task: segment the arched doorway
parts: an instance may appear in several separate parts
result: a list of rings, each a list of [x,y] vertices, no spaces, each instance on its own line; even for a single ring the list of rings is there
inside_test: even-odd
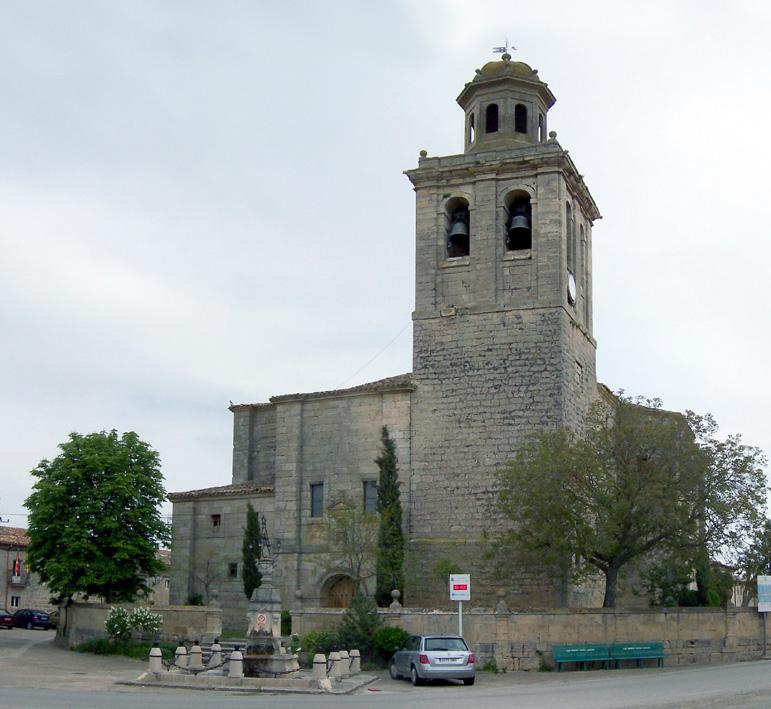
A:
[[[344,575],[336,575],[331,577],[323,584],[321,597],[323,606],[331,608],[346,608],[350,607],[354,592],[354,583],[351,577]]]

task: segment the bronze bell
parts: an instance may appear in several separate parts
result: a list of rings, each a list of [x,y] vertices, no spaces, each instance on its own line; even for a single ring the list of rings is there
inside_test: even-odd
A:
[[[524,211],[519,211],[513,215],[510,221],[508,229],[508,236],[513,237],[522,236],[530,233],[530,220]]]
[[[469,231],[468,226],[463,220],[457,220],[452,224],[449,235],[450,240],[454,240],[458,237],[469,237]]]

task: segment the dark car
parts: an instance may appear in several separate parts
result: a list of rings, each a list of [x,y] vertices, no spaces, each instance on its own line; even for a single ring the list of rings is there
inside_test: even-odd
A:
[[[32,609],[22,609],[13,614],[14,622],[17,627],[23,627],[28,629],[39,628],[46,630],[53,627],[49,614],[43,611]]]
[[[15,622],[13,616],[5,609],[0,608],[0,627],[5,627],[10,629],[15,627]]]
[[[389,664],[389,673],[392,678],[409,677],[414,685],[422,684],[425,680],[440,679],[457,679],[468,685],[473,685],[475,681],[475,655],[470,650],[462,637],[455,635],[434,635],[430,636],[411,636],[402,648],[394,654]]]

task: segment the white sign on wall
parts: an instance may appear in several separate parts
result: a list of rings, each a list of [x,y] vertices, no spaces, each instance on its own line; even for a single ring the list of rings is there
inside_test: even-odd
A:
[[[757,583],[758,611],[761,612],[771,612],[771,576],[757,576]]]
[[[450,601],[470,601],[471,597],[471,593],[470,574],[452,574],[450,577]]]

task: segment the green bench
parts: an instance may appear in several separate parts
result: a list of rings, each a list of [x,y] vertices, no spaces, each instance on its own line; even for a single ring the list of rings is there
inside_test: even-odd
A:
[[[664,652],[664,647],[662,642],[631,642],[629,643],[615,643],[610,646],[610,660],[614,662],[617,669],[622,661],[636,661],[636,666],[640,668],[642,660],[657,660],[657,667],[663,666]]]
[[[552,652],[558,671],[562,671],[562,665],[566,663],[576,663],[580,669],[586,669],[588,663],[597,662],[602,662],[605,669],[607,669],[610,658],[610,649],[608,644],[589,643],[587,644],[556,644],[552,646]]]

